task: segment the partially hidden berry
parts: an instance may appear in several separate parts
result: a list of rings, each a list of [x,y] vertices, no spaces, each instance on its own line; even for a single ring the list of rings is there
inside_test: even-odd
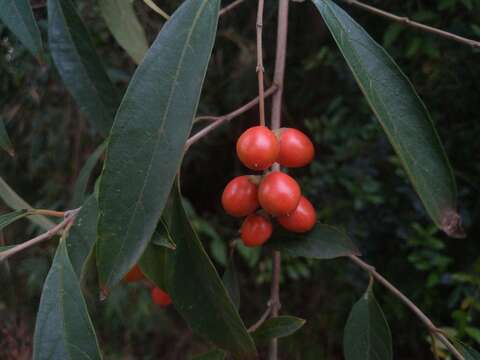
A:
[[[246,216],[252,213],[259,207],[258,198],[258,186],[253,182],[249,176],[240,176],[231,180],[224,189],[222,196],[222,205],[226,212],[231,216],[240,217]]]
[[[267,169],[276,161],[279,154],[279,144],[276,136],[271,130],[264,126],[256,126],[248,129],[241,135],[237,141],[236,148],[237,154],[241,162],[250,169],[259,171]]]
[[[172,302],[171,298],[168,293],[157,287],[154,287],[151,291],[151,296],[153,303],[160,306],[165,307],[171,304]]]
[[[279,216],[286,215],[294,211],[299,203],[301,195],[301,191],[297,182],[291,176],[279,171],[275,171],[266,175],[261,182],[259,187],[258,196],[260,205],[265,211],[274,216]]]
[[[279,130],[279,141],[280,149],[277,161],[280,165],[287,167],[296,168],[306,166],[313,160],[315,152],[313,143],[311,141],[304,133],[296,129],[290,128],[283,128]]]
[[[241,238],[246,247],[256,247],[261,245],[265,243],[270,237],[272,233],[272,226],[271,221],[262,215],[256,214],[252,214],[247,217],[244,221],[242,225],[240,230]]]
[[[127,283],[136,282],[141,280],[144,279],[144,275],[139,266],[137,265],[136,265],[124,276],[123,281]]]
[[[316,221],[316,212],[309,200],[302,196],[298,205],[296,209],[291,213],[287,215],[281,216],[277,218],[278,221],[282,227],[293,232],[301,233],[310,231],[315,225]]]

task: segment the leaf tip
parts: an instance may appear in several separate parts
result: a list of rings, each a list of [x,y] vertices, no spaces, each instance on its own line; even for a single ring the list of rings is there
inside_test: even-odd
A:
[[[101,286],[100,291],[100,296],[99,294],[100,301],[102,301],[106,300],[109,294],[109,289],[107,287],[103,286]]]
[[[456,210],[451,209],[447,209],[443,214],[441,218],[441,230],[445,232],[449,236],[455,238],[465,238],[466,235],[462,226],[462,221],[461,217]]]

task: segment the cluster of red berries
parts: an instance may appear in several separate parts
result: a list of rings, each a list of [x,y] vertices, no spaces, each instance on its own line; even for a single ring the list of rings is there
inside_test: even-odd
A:
[[[151,292],[151,298],[153,303],[162,307],[165,307],[171,304],[172,302],[171,298],[168,293],[157,287],[152,287]],[[138,282],[144,280],[145,276],[138,265],[136,265],[124,276],[123,281],[126,283]]]
[[[288,230],[295,232],[307,232],[314,227],[316,220],[316,212],[309,200],[302,196],[299,185],[292,177],[281,171],[273,171],[263,176],[240,176],[231,180],[225,188],[222,197],[222,204],[226,212],[235,217],[246,217],[240,229],[241,237],[245,245],[251,247],[260,246],[268,240],[272,233],[272,224],[269,217],[275,217],[281,226]],[[237,155],[242,163],[251,170],[262,171],[267,169],[275,163],[285,167],[297,168],[305,166],[311,162],[314,156],[314,146],[308,137],[298,130],[291,128],[281,128],[276,133],[264,126],[256,126],[246,130],[239,138],[236,145]],[[260,206],[263,210],[256,212]]]

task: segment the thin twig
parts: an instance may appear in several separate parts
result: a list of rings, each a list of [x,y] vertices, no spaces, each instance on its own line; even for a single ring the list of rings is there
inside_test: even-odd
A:
[[[469,39],[440,29],[425,25],[421,23],[411,20],[406,17],[402,17],[382,10],[372,6],[368,5],[356,0],[341,0],[347,3],[358,7],[371,13],[390,19],[408,26],[446,38],[452,40],[471,46],[471,47],[480,49],[480,42],[475,40]]]
[[[186,143],[186,150],[193,144],[224,123],[229,121],[241,115],[252,108],[256,106],[259,102],[259,97],[256,98],[234,111],[228,114],[221,116],[216,117],[215,121],[199,131],[188,139]],[[264,97],[268,97],[276,92],[278,87],[274,85],[267,89],[264,94]],[[215,118],[214,116],[209,118]]]
[[[375,280],[381,284],[394,295],[402,301],[425,325],[431,334],[434,334],[448,349],[457,360],[465,360],[464,358],[454,346],[447,338],[441,330],[437,328],[429,318],[408,298],[393,285],[381,275],[373,267],[354,255],[349,255],[349,257],[353,262],[366,271],[375,278]]]
[[[266,321],[270,314],[272,310],[272,307],[270,303],[269,303],[266,310],[262,315],[258,321],[254,324],[248,328],[248,332],[253,332],[256,330]]]
[[[265,127],[265,110],[264,87],[264,77],[263,54],[262,36],[263,20],[264,4],[264,0],[258,0],[258,9],[257,14],[256,33],[257,55],[257,65],[256,69],[258,78],[259,102],[260,125]]]
[[[33,209],[29,211],[33,214],[31,215],[41,215],[55,217],[60,217],[60,218],[65,216],[65,212],[59,211],[50,210],[46,209]]]
[[[38,236],[27,241],[17,245],[10,249],[0,253],[0,262],[4,261],[11,256],[35,245],[51,238],[55,235],[59,233],[73,223],[80,209],[76,209],[65,212],[64,220],[46,232]]]
[[[221,9],[219,13],[219,16],[222,16],[235,8],[243,3],[246,0],[237,0],[235,1]]]
[[[286,56],[288,28],[288,22],[289,0],[279,0],[278,11],[277,37],[275,63],[274,76],[273,82],[278,86],[278,90],[274,95],[272,100],[271,129],[275,131],[279,129],[281,125],[281,116]],[[272,317],[277,317],[281,306],[279,293],[280,287],[281,263],[281,252],[275,251],[273,255],[272,282],[270,299],[272,306]],[[278,343],[276,338],[270,342],[268,360],[278,360]],[[276,162],[272,167],[273,170],[278,170],[279,166]]]

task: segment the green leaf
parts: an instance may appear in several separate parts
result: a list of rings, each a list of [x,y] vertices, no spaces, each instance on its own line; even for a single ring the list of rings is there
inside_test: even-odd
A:
[[[217,349],[209,351],[206,353],[202,354],[192,357],[192,359],[190,360],[224,360],[226,356],[225,352],[221,350]]]
[[[28,216],[30,214],[28,210],[22,209],[23,210],[18,210],[4,214],[0,215],[0,231],[7,226],[11,224],[16,221]]]
[[[166,267],[167,255],[170,250],[163,246],[159,246],[151,242],[147,247],[145,251],[137,264],[141,267],[140,268],[146,277],[150,280],[158,287],[165,290],[167,286],[168,268]]]
[[[176,246],[167,224],[167,223],[163,216],[160,219],[151,241],[154,244],[159,246],[163,246],[173,250],[177,247]]]
[[[134,11],[133,0],[99,0],[101,12],[112,34],[121,47],[126,50],[136,63],[140,63],[148,49],[149,46],[143,29]]]
[[[66,86],[79,106],[81,111],[85,113],[93,126],[103,135],[107,135],[111,127],[119,101],[116,90],[109,78],[95,50],[87,30],[75,8],[71,0],[48,0],[48,18],[49,26],[48,31],[50,51],[55,64]]]
[[[74,207],[81,205],[85,199],[86,190],[88,185],[89,180],[92,172],[105,150],[106,146],[106,142],[104,142],[92,153],[82,168],[76,182],[73,194],[73,198],[72,202]]]
[[[42,293],[36,322],[34,339],[33,360],[68,359],[102,359],[96,336],[88,311],[87,306],[83,297],[77,276],[70,261],[67,251],[66,243],[64,237],[60,242],[50,270],[45,281]]]
[[[15,35],[34,56],[38,56],[42,51],[42,39],[31,8],[28,0],[0,0],[0,19]]]
[[[418,96],[412,85],[393,60],[382,47],[375,42],[348,14],[330,0],[313,0],[325,21],[373,111],[376,115],[401,161],[416,191],[419,195],[428,213],[437,226],[451,236],[460,237],[464,235],[460,223],[460,217],[457,212],[455,180],[444,150],[426,107]]]
[[[15,154],[12,143],[11,142],[5,127],[5,125],[2,119],[0,117],[0,148],[4,149],[9,155],[13,157]]]
[[[85,202],[82,207],[69,231],[69,235],[66,239],[66,244],[71,262],[73,268],[79,279],[82,279],[84,271],[84,267],[87,259],[92,254],[96,240],[96,224],[98,212],[96,199],[92,194]]]
[[[376,300],[370,285],[367,290],[360,300],[353,306],[345,327],[343,344],[345,360],[389,360],[393,359],[391,333],[389,327],[382,310]]]
[[[238,310],[240,306],[240,290],[237,272],[235,266],[234,258],[231,256],[228,261],[227,266],[222,279],[224,285],[236,309]]]
[[[452,340],[455,346],[463,356],[464,356],[465,360],[480,360],[480,353],[476,350],[460,341],[452,338]]]
[[[355,245],[345,233],[331,226],[318,223],[310,232],[303,234],[299,234],[293,233],[280,229],[276,231],[268,242],[267,245],[287,255],[295,257],[303,257],[317,259],[331,259],[351,255],[360,255],[359,251]]]
[[[29,210],[33,208],[26,202],[5,182],[1,176],[0,178],[0,198],[11,208],[17,210]],[[56,225],[53,222],[44,216],[38,215],[33,216],[29,216],[28,219],[45,230],[48,230]]]
[[[241,318],[235,308],[213,265],[188,219],[182,204],[181,197],[178,189],[174,189],[173,195],[171,232],[177,246],[176,251],[168,251],[167,264],[169,271],[167,285],[167,291],[171,296],[176,309],[187,322],[195,333],[203,337],[220,348],[229,352],[236,359],[256,359],[256,350],[252,339],[248,333]]]
[[[290,336],[298,330],[305,324],[305,320],[297,317],[289,316],[281,316],[269,319],[266,321],[258,328],[251,334],[256,344],[261,344],[266,343],[274,338],[278,338]]]
[[[99,207],[97,261],[100,285],[104,293],[121,278],[138,260],[152,237],[166,202],[183,155],[186,140],[190,132],[212,49],[218,20],[219,0],[186,0],[165,25],[135,73],[116,116],[109,141],[106,159],[99,189]]]

